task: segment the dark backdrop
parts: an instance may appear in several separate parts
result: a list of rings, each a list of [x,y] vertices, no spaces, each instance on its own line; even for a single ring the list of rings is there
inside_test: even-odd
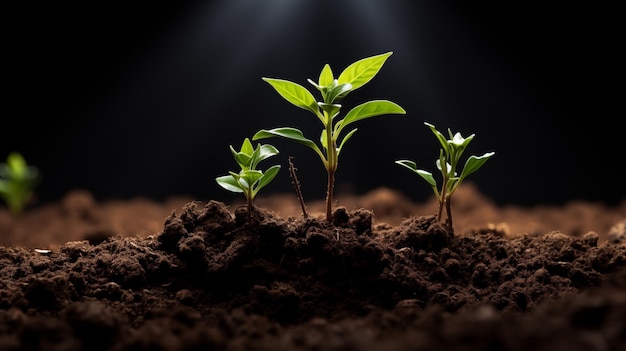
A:
[[[393,163],[398,158],[411,158],[424,168],[433,170],[439,144],[422,122],[476,136],[466,154],[497,153],[470,180],[499,204],[558,204],[577,199],[615,203],[624,199],[623,93],[619,52],[623,43],[616,9],[603,5],[546,1],[531,2],[353,0],[349,1],[226,0],[181,2],[175,5],[152,1],[13,4],[7,7],[3,46],[5,87],[0,158],[5,158],[10,150],[18,150],[44,174],[37,191],[40,201],[55,201],[74,188],[88,188],[100,199],[140,196],[162,199],[171,195],[190,195],[198,199],[230,200],[234,196],[216,185],[214,178],[236,168],[227,145],[238,145],[259,129],[290,125],[301,129],[313,140],[319,135],[320,125],[313,116],[284,102],[260,77],[265,76],[288,79],[309,87],[306,78],[317,79],[321,67],[328,62],[336,73],[357,59],[389,51],[394,52],[376,78],[344,100],[344,110],[370,99],[381,98],[395,101],[407,110],[407,115],[379,117],[357,123],[359,130],[343,150],[337,177],[337,191],[364,192],[382,186],[398,189],[419,202],[430,196],[432,191],[419,177]],[[282,153],[264,165],[283,164],[279,177],[260,194],[292,191],[286,167],[288,156],[294,156],[306,199],[324,198],[326,179],[322,163],[310,149],[281,139],[269,139]]]

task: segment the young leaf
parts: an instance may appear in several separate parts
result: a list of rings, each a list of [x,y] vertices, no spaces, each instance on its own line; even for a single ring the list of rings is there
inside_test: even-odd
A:
[[[350,110],[343,120],[340,130],[347,125],[363,119],[377,116],[385,114],[405,114],[406,112],[402,107],[390,101],[384,100],[373,100],[357,106]]]
[[[289,102],[298,107],[308,110],[317,116],[319,113],[316,99],[307,89],[296,83],[287,80],[267,78],[261,78],[267,82],[285,99]]]
[[[260,152],[258,157],[258,161],[257,163],[270,157],[279,154],[279,151],[274,146],[265,144],[267,145],[261,145],[260,148]]]
[[[395,163],[407,168],[411,170],[412,171],[417,172],[417,166],[415,162],[410,160],[396,160]]]
[[[347,83],[343,84],[340,84],[336,86],[335,86],[329,91],[328,92],[325,98],[325,102],[330,103],[338,102],[340,100],[344,97],[351,91],[353,90],[351,84]]]
[[[244,179],[246,187],[247,186],[254,186],[255,183],[263,176],[263,172],[262,172],[258,170],[242,170],[240,173],[240,181]]]
[[[443,149],[445,150],[446,154],[450,154],[449,146],[448,142],[444,135],[439,132],[434,125],[426,122],[424,124],[428,126],[436,137],[440,143]]]
[[[429,183],[432,187],[436,189],[436,182],[434,178],[431,173],[426,171],[417,169],[417,166],[415,162],[410,160],[396,160],[395,163],[404,167],[405,167],[419,175]]]
[[[495,154],[495,152],[489,152],[479,157],[475,156],[469,157],[465,164],[461,174],[461,179],[465,179],[468,176],[476,171],[483,166],[483,165],[489,158]]]
[[[438,192],[436,188],[437,184],[436,181],[433,176],[432,173],[429,172],[424,170],[416,170],[416,173],[422,177],[424,179],[432,186],[435,191],[435,192],[438,196]]]
[[[247,155],[251,155],[254,151],[255,150],[250,141],[249,138],[245,138],[240,149],[240,152],[245,154]]]
[[[6,163],[0,163],[0,196],[6,203],[11,213],[15,215],[21,213],[31,196],[34,188],[39,179],[39,172],[36,167],[28,165],[22,155],[17,152],[12,152],[8,155]]]
[[[337,104],[329,104],[321,102],[317,103],[321,109],[329,116],[330,120],[331,120],[339,114],[341,107],[341,105]],[[325,121],[325,125],[329,123],[329,121]]]
[[[327,64],[326,63],[320,73],[318,83],[322,87],[329,86],[333,83],[334,79],[333,74],[331,67]]]
[[[251,165],[252,162],[251,155],[240,152],[237,152],[231,145],[230,148],[231,152],[233,155],[235,160],[239,166],[243,169],[249,169]]]
[[[373,56],[359,60],[351,64],[342,72],[338,78],[338,84],[349,83],[353,86],[351,90],[355,90],[367,83],[378,73],[389,56],[391,56],[393,52],[389,52],[382,54]]]
[[[243,192],[240,185],[235,177],[231,175],[224,175],[226,176],[221,176],[216,178],[216,182],[222,187],[227,190],[232,192],[241,193]]]
[[[260,130],[254,135],[252,139],[256,140],[273,137],[283,137],[297,142],[305,145],[315,150],[320,154],[322,154],[318,147],[314,142],[309,139],[305,138],[300,130],[294,128],[288,127],[282,127],[269,130]]]
[[[256,187],[253,191],[253,196],[255,196],[261,188],[265,187],[268,184],[274,179],[281,167],[280,165],[275,165],[266,170],[262,177],[258,179],[258,183]]]
[[[339,155],[345,143],[357,130],[357,128],[355,128],[346,134],[346,135],[342,140],[340,146],[339,146],[337,151],[337,155]]]

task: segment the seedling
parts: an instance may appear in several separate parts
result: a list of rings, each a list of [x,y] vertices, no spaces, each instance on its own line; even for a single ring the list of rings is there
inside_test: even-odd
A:
[[[39,179],[39,170],[34,166],[28,165],[22,155],[17,152],[12,152],[8,155],[6,163],[0,163],[0,197],[2,197],[12,215],[16,216],[20,214],[32,196],[35,187]]]
[[[252,140],[274,137],[282,137],[305,145],[315,151],[322,161],[328,175],[326,203],[326,217],[328,222],[332,222],[332,209],[335,175],[338,165],[338,158],[344,145],[348,139],[353,136],[357,129],[352,129],[342,136],[344,129],[351,124],[363,119],[386,114],[406,114],[405,110],[395,103],[385,100],[375,100],[366,102],[351,109],[342,120],[338,118],[342,105],[338,103],[351,92],[359,88],[368,82],[377,74],[392,52],[388,52],[359,60],[351,64],[335,79],[330,66],[326,64],[322,69],[317,83],[308,78],[308,80],[321,94],[323,100],[318,102],[311,92],[299,84],[286,80],[270,78],[261,78],[268,83],[286,100],[297,107],[307,110],[317,117],[324,127],[319,138],[321,147],[310,139],[306,138],[300,130],[290,127],[282,127],[269,130],[260,130],[253,136]]]
[[[238,193],[243,193],[247,199],[248,219],[250,218],[252,210],[254,207],[253,201],[259,190],[271,182],[275,177],[280,169],[280,165],[275,165],[269,168],[264,172],[257,169],[258,163],[280,152],[274,146],[257,144],[254,149],[248,137],[244,139],[240,151],[236,151],[231,144],[230,149],[235,160],[241,169],[238,173],[229,170],[229,175],[220,176],[216,178],[216,182],[222,187],[227,190]]]
[[[447,214],[447,225],[449,230],[453,231],[453,226],[451,208],[451,197],[466,177],[475,172],[495,153],[490,151],[481,156],[469,156],[459,176],[456,171],[461,157],[467,146],[473,139],[475,135],[475,133],[464,139],[458,131],[455,135],[448,128],[449,141],[431,124],[425,123],[431,130],[439,141],[442,147],[440,151],[439,159],[436,160],[436,165],[442,175],[442,184],[440,190],[438,190],[436,181],[431,173],[424,170],[418,169],[416,163],[410,160],[397,160],[396,163],[413,171],[427,181],[431,186],[439,203],[437,216],[437,220],[441,221],[444,206]]]

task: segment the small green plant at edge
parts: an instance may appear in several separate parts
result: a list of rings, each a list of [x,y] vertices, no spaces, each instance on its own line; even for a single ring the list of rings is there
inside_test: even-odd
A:
[[[425,125],[429,127],[439,141],[442,146],[439,157],[436,161],[436,165],[442,175],[442,184],[440,190],[438,190],[436,181],[431,173],[424,170],[418,169],[416,163],[410,160],[397,160],[396,163],[413,171],[427,181],[431,186],[439,203],[437,216],[437,220],[441,221],[444,206],[447,214],[447,226],[450,231],[453,231],[452,215],[451,210],[451,198],[453,194],[466,177],[478,170],[496,152],[488,152],[481,156],[470,156],[467,160],[460,174],[456,172],[459,161],[468,144],[473,140],[475,133],[464,139],[460,133],[453,134],[448,128],[449,140],[445,138],[443,134],[438,131],[434,125],[425,122]]]
[[[286,100],[297,107],[307,110],[316,116],[322,124],[323,128],[320,137],[321,148],[313,141],[305,137],[301,131],[295,128],[285,127],[259,131],[253,136],[253,140],[274,137],[282,137],[306,145],[317,153],[326,168],[328,177],[326,203],[326,217],[328,222],[332,222],[332,206],[335,175],[338,165],[338,158],[345,143],[358,129],[349,130],[343,137],[340,137],[345,128],[351,124],[363,119],[386,114],[406,114],[405,110],[393,102],[385,100],[375,100],[366,102],[351,109],[342,120],[338,118],[342,105],[338,103],[351,92],[359,88],[368,82],[377,74],[392,52],[388,52],[359,60],[346,67],[336,79],[328,63],[323,66],[317,83],[308,78],[308,80],[321,94],[323,100],[318,102],[311,92],[299,84],[286,80],[262,77],[268,83]]]
[[[216,182],[222,187],[227,190],[238,193],[243,193],[247,199],[248,219],[250,219],[251,213],[254,206],[253,201],[259,190],[271,182],[275,177],[281,167],[280,165],[275,165],[269,168],[264,172],[257,169],[258,163],[280,152],[273,146],[268,144],[264,145],[258,144],[254,149],[249,138],[245,138],[241,146],[240,151],[236,151],[231,144],[230,149],[235,160],[241,169],[238,173],[229,171],[229,175],[221,176],[216,178]]]
[[[12,215],[16,216],[21,213],[33,194],[34,189],[39,179],[39,172],[36,167],[28,164],[20,153],[16,152],[12,152],[8,155],[6,163],[0,163],[0,197],[2,197]]]

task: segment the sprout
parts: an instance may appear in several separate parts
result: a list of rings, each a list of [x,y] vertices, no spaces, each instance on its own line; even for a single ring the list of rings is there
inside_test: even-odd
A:
[[[328,222],[332,222],[332,206],[335,175],[338,165],[338,158],[347,140],[355,134],[356,128],[349,130],[342,136],[342,132],[352,123],[371,117],[387,114],[406,114],[405,110],[395,103],[385,100],[375,100],[366,102],[351,109],[342,120],[338,118],[342,106],[338,103],[350,93],[367,83],[377,74],[392,52],[388,52],[359,60],[350,64],[336,79],[328,63],[323,67],[317,83],[309,79],[308,81],[321,93],[322,101],[317,101],[313,94],[299,84],[286,80],[270,78],[261,78],[268,83],[286,100],[296,106],[312,113],[323,124],[323,129],[319,138],[319,145],[310,139],[306,138],[300,130],[290,127],[284,127],[267,130],[260,130],[253,136],[253,140],[274,137],[282,137],[305,145],[310,148],[320,157],[327,172],[326,218]]]
[[[220,176],[216,178],[216,182],[222,187],[227,190],[238,193],[243,193],[247,199],[248,219],[251,215],[251,212],[254,207],[253,201],[259,190],[271,182],[275,177],[280,169],[280,165],[276,165],[271,167],[264,172],[257,169],[259,162],[280,153],[274,146],[257,144],[254,149],[248,137],[244,139],[240,151],[236,151],[231,144],[230,149],[235,160],[241,169],[238,173],[229,171],[229,175]]]
[[[39,180],[39,170],[34,166],[28,165],[22,155],[17,152],[13,152],[8,155],[6,163],[0,163],[0,195],[7,205],[11,214],[15,216],[21,213],[28,202],[32,197],[34,189]]]
[[[449,141],[431,124],[425,123],[431,130],[442,146],[439,157],[435,162],[437,167],[442,175],[443,181],[440,189],[437,188],[437,183],[433,176],[430,172],[424,170],[418,169],[416,163],[410,160],[397,160],[396,163],[407,168],[416,173],[430,184],[439,203],[439,207],[436,220],[441,221],[443,208],[446,207],[448,230],[453,231],[452,215],[451,210],[451,198],[453,194],[467,176],[477,171],[495,152],[490,152],[486,153],[481,156],[469,156],[459,176],[456,172],[460,159],[467,146],[474,138],[473,134],[464,139],[460,133],[453,134],[448,128]]]

